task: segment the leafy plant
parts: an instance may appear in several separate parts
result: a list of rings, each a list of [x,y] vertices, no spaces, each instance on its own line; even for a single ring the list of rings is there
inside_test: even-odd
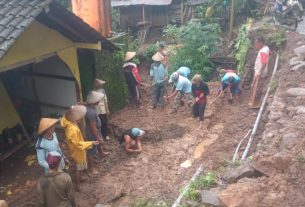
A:
[[[216,46],[219,40],[220,29],[218,24],[205,24],[198,21],[193,20],[179,28],[171,25],[169,29],[164,29],[164,36],[171,37],[177,40],[179,46],[175,48],[174,55],[170,56],[169,59],[170,67],[169,71],[173,71],[183,66],[191,68],[192,75],[197,73],[201,74],[204,80],[209,80],[212,70],[213,64],[208,58],[216,52]]]
[[[143,55],[143,58],[146,60],[150,60],[151,57],[156,53],[158,48],[156,44],[150,44],[145,51]]]
[[[216,177],[215,173],[211,172],[210,172],[205,175],[203,175],[198,178],[191,183],[189,189],[186,194],[185,198],[190,200],[194,201],[198,199],[198,191],[203,189],[212,187],[216,182]]]
[[[235,51],[236,49],[235,57],[238,62],[237,71],[238,69],[238,74],[241,75],[244,73],[244,68],[246,60],[247,53],[251,45],[251,42],[248,36],[247,25],[245,24],[240,27],[237,39],[236,38]]]

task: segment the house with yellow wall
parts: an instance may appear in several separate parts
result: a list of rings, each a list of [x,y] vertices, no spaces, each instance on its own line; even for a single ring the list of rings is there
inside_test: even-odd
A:
[[[38,121],[42,116],[51,117],[61,116],[72,104],[82,101],[82,78],[80,74],[85,71],[80,65],[80,52],[90,55],[92,50],[114,50],[114,45],[102,36],[95,30],[72,13],[68,11],[57,3],[51,0],[0,0],[0,135],[0,161],[6,158],[21,147],[30,140],[35,131]],[[8,130],[14,128],[21,130],[22,137],[16,137],[16,133],[2,135]]]

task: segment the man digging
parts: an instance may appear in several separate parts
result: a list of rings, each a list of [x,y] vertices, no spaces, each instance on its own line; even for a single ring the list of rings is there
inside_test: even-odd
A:
[[[259,102],[263,88],[263,84],[264,80],[266,77],[268,72],[268,68],[269,58],[271,54],[271,52],[268,46],[266,44],[265,46],[265,41],[263,37],[258,37],[255,42],[255,46],[259,51],[255,62],[254,71],[254,76],[253,81],[251,85],[252,89],[252,94],[251,99],[249,105],[252,108],[258,108],[260,107],[258,102]]]
[[[170,114],[176,113],[180,104],[184,98],[189,108],[191,108],[193,104],[192,89],[192,85],[191,81],[184,77],[180,75],[176,72],[175,71],[172,75],[172,80],[176,87],[175,90],[171,95],[163,97],[167,100],[171,99],[171,98],[175,97],[175,99],[172,111],[171,110]]]

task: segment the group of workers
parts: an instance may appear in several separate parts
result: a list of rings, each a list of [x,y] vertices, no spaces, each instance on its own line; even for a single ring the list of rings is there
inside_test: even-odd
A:
[[[43,167],[45,174],[39,179],[38,184],[39,198],[40,206],[75,206],[74,188],[70,176],[64,172],[70,164],[70,157],[76,165],[75,187],[79,191],[79,186],[84,172],[88,170],[94,175],[99,174],[95,167],[98,160],[110,154],[103,149],[103,143],[110,139],[108,134],[107,125],[109,111],[107,97],[103,87],[106,82],[102,80],[95,79],[93,90],[89,92],[85,103],[71,106],[61,119],[43,118],[40,121],[37,133],[36,152],[39,165]],[[169,78],[167,70],[168,65],[167,54],[164,49],[164,45],[161,45],[159,50],[152,58],[153,62],[150,68],[150,72],[152,92],[152,108],[156,109],[159,102],[163,110],[166,102],[175,96],[175,99],[171,113],[176,113],[180,104],[185,102],[192,111],[194,118],[198,119],[201,127],[204,120],[204,113],[207,102],[207,96],[210,94],[208,85],[203,81],[200,74],[195,74],[191,80],[189,80],[191,71],[188,67],[181,67],[177,71],[173,72]],[[255,64],[255,72],[252,84],[253,92],[249,105],[252,107],[257,107],[262,87],[262,81],[266,76],[268,67],[269,57],[271,53],[270,49],[265,44],[264,39],[260,37],[255,42],[256,47],[259,51]],[[132,62],[137,53],[134,52],[127,52],[125,58],[123,69],[129,92],[129,101],[136,106],[140,106],[140,88],[143,84],[136,65]],[[138,153],[142,152],[141,139],[146,132],[138,128],[132,128],[123,132],[118,141],[124,148],[127,153]],[[221,80],[221,86],[218,92],[219,96],[229,89],[237,104],[239,104],[241,91],[239,87],[240,79],[234,70],[222,70],[223,76]],[[58,122],[64,130],[69,155],[67,157],[60,146],[55,130]],[[167,83],[173,84],[173,91],[168,95],[166,95],[166,87]]]

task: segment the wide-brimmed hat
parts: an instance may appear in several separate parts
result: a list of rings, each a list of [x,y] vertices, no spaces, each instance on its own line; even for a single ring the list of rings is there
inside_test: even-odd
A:
[[[106,96],[102,93],[100,93],[95,91],[91,91],[91,93],[90,91],[87,97],[86,103],[89,104],[94,104],[99,102]]]
[[[98,79],[95,79],[93,84],[94,86],[94,88],[96,88],[100,87],[106,83],[106,81]]]
[[[162,62],[160,61],[164,60],[164,56],[159,52],[156,53],[156,54],[152,56],[152,60],[158,62]]]
[[[60,119],[46,118],[41,118],[37,132],[38,135],[40,135],[44,133],[45,131],[53,126],[60,121],[58,120]]]
[[[69,110],[66,112],[65,116],[67,120],[72,122],[77,121],[83,118],[85,115],[87,111],[86,107],[82,105],[74,105],[72,106],[71,106]]]
[[[146,132],[138,128],[133,128],[131,131],[132,135],[138,137],[140,137],[144,135],[145,133]]]
[[[125,61],[128,61],[132,59],[136,56],[136,52],[127,52],[125,56]]]

